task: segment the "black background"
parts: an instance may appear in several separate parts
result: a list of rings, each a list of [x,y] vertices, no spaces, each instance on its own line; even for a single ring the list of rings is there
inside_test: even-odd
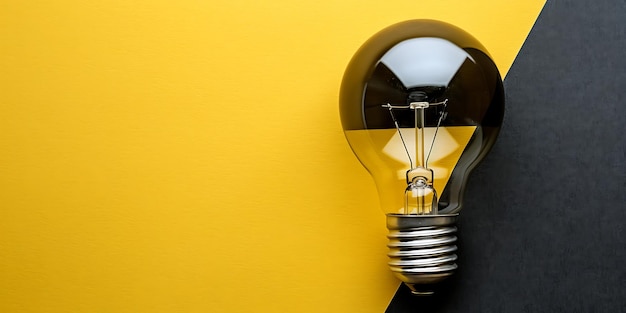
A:
[[[624,236],[626,219],[626,58],[626,0],[565,1],[553,0],[547,2],[528,38],[504,81],[507,103],[504,123],[498,140],[491,153],[471,176],[459,222],[459,269],[456,275],[445,284],[436,296],[429,298],[412,297],[406,287],[401,286],[387,309],[388,313],[405,312],[626,312],[626,241]]]

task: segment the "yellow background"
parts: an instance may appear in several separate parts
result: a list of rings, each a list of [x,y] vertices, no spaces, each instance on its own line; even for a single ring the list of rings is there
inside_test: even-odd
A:
[[[488,48],[503,73],[507,72],[544,2],[539,0],[495,1],[387,1],[355,0],[289,1],[204,1],[182,0],[40,1],[0,0],[0,312],[383,312],[399,283],[387,269],[384,217],[378,206],[374,184],[348,148],[338,118],[337,98],[341,77],[350,57],[366,39],[384,27],[407,19],[430,18],[451,22],[473,34]]]

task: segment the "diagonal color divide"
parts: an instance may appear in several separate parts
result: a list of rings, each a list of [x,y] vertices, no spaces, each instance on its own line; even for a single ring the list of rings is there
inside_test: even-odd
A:
[[[503,75],[507,73],[545,1],[460,0],[230,1],[154,0],[91,2],[61,0],[33,5],[25,1],[6,4],[0,12],[0,61],[4,73],[0,77],[0,256],[0,311],[9,312],[121,312],[383,312],[400,283],[387,270],[386,229],[372,181],[350,151],[339,125],[337,98],[343,70],[358,47],[377,31],[400,21],[419,18],[439,19],[461,27],[478,38],[492,54]]]

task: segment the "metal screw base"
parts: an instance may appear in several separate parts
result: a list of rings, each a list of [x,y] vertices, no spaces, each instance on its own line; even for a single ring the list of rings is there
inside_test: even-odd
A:
[[[389,230],[389,263],[391,271],[412,290],[414,295],[430,295],[434,293],[430,287],[452,275],[457,267],[456,262],[456,233],[457,229],[454,225],[458,214],[436,215],[415,215],[387,214],[387,226]]]

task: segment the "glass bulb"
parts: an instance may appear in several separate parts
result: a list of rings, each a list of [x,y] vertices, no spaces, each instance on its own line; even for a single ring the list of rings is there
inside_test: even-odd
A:
[[[450,275],[456,268],[455,223],[457,213],[461,210],[463,194],[470,172],[485,156],[495,141],[502,122],[504,110],[504,95],[502,81],[497,68],[484,47],[471,35],[453,25],[431,20],[412,20],[393,25],[374,35],[356,53],[346,69],[340,90],[340,115],[345,135],[354,153],[374,179],[383,211],[387,214],[387,223],[390,230],[390,267],[416,293],[424,293],[422,286],[437,282]]]

